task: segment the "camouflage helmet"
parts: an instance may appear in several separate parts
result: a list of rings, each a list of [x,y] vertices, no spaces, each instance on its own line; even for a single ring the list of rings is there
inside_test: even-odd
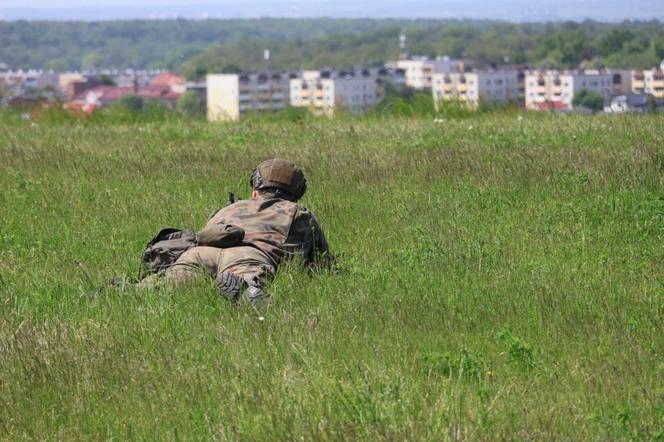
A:
[[[306,180],[301,169],[293,163],[289,161],[280,159],[271,159],[260,163],[252,173],[250,184],[253,189],[258,190],[272,188],[280,189],[292,195],[298,200],[303,196],[306,191]]]

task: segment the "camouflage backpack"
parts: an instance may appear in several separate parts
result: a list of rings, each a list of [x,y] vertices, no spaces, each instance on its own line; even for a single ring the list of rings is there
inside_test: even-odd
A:
[[[236,246],[241,244],[245,233],[243,229],[232,225],[219,223],[205,228],[197,234],[190,230],[183,230],[172,228],[164,228],[153,238],[148,243],[142,257],[142,267],[139,278],[168,269],[185,252],[191,248],[199,245],[220,248],[227,248]]]
[[[191,248],[197,246],[197,236],[192,230],[183,230],[172,228],[164,228],[156,236],[149,241],[143,253],[142,261],[143,267],[141,272],[142,276],[153,273],[157,273],[167,269],[185,252]]]

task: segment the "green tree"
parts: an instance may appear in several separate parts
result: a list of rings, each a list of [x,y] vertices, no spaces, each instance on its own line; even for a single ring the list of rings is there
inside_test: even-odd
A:
[[[198,93],[192,91],[188,91],[179,98],[176,105],[176,110],[181,114],[190,117],[198,117],[203,115],[203,110],[202,101]]]
[[[65,60],[61,58],[56,58],[58,59],[53,59],[49,61],[45,65],[47,69],[49,69],[53,70],[57,72],[62,72],[66,71],[70,68],[69,63]]]
[[[585,89],[581,89],[575,96],[572,103],[575,107],[579,106],[584,107],[596,112],[603,110],[604,106],[604,97],[600,94],[596,92]]]
[[[242,70],[238,65],[234,64],[226,64],[222,69],[222,73],[227,74],[236,74],[241,72]]]
[[[620,52],[626,43],[634,39],[635,35],[631,30],[624,28],[618,28],[610,31],[599,40],[598,49],[599,55],[604,56],[610,55],[611,53]]]
[[[661,60],[664,60],[664,32],[659,32],[653,37],[652,42],[656,56]]]
[[[184,68],[184,76],[189,80],[193,81],[197,81],[202,79],[206,76],[208,72],[208,68],[198,62],[194,62]]]
[[[142,97],[138,95],[134,94],[130,94],[121,98],[118,102],[119,106],[125,109],[133,112],[137,112],[142,110],[144,106],[144,101]]]
[[[647,102],[647,111],[650,113],[656,113],[657,111],[657,103],[656,98],[652,95],[648,95]]]
[[[102,85],[112,86],[116,86],[116,84],[113,80],[109,75],[104,74],[99,77],[99,80]]]
[[[88,69],[99,67],[102,63],[102,57],[99,53],[93,52],[89,52],[83,56],[81,62],[83,68]]]

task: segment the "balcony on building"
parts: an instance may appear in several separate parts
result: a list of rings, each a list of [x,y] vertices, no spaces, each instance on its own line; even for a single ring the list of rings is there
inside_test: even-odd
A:
[[[257,76],[257,90],[261,91],[265,91],[270,89],[269,75],[262,73]]]
[[[309,87],[306,81],[302,81],[301,86],[301,91],[300,96],[304,99],[308,99],[310,95],[309,88]]]
[[[260,101],[269,101],[272,99],[272,95],[271,91],[268,89],[266,90],[259,90],[257,94],[257,99]]]
[[[443,80],[443,92],[446,93],[451,93],[453,88],[453,85],[451,77],[449,75],[445,75],[444,79]]]
[[[315,86],[315,90],[314,92],[315,98],[322,98],[324,93],[323,91],[323,87],[322,83],[318,82]]]
[[[282,92],[284,89],[284,79],[281,74],[277,73],[276,73],[271,76],[271,89],[274,91]]]
[[[457,91],[458,89],[459,94],[465,94],[467,91],[467,86],[466,77],[463,75],[459,77],[459,82],[457,86]]]
[[[641,71],[637,71],[633,73],[632,84],[632,88],[636,91],[641,91],[645,89],[645,76],[643,72]]]
[[[559,77],[556,77],[553,81],[552,93],[556,96],[560,96],[562,93],[562,85],[561,81]]]
[[[251,83],[249,75],[243,74],[239,76],[239,89],[240,93],[247,92],[247,93],[251,91]]]

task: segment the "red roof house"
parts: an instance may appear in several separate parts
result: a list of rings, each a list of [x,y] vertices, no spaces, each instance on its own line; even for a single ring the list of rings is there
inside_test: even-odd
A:
[[[186,80],[176,74],[169,72],[163,72],[156,77],[151,81],[150,86],[168,87],[175,92],[184,93],[186,88],[185,87]]]

